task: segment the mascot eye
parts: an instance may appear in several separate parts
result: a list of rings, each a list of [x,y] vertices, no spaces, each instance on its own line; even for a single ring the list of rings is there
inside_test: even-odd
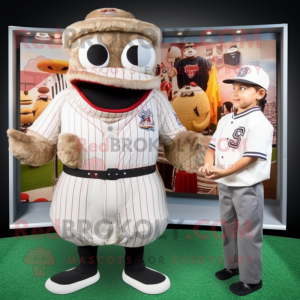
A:
[[[146,73],[153,69],[155,62],[156,57],[155,52],[153,47],[150,43],[145,40],[141,39],[135,39],[128,44],[124,49],[121,56],[121,62],[124,68],[141,73]]]
[[[78,54],[79,62],[80,60],[81,65],[91,72],[93,68],[97,67],[95,68],[105,67],[108,65],[110,56],[108,51],[106,47],[102,42],[97,39],[93,38],[94,39],[88,39],[83,42],[80,46]]]

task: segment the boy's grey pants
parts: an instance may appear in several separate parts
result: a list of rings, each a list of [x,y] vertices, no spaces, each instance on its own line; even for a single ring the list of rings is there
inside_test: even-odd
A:
[[[262,271],[262,251],[261,251],[263,240],[263,219],[264,197],[264,190],[262,182],[248,187],[235,187],[229,186],[219,183],[219,201],[224,254],[225,264],[226,269],[232,269],[239,268],[240,281],[249,284],[255,284],[260,282]]]

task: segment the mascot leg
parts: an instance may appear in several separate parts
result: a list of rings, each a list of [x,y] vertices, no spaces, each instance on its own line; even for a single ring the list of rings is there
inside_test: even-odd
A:
[[[80,260],[80,263],[77,267],[55,275],[48,279],[45,284],[46,289],[55,294],[68,294],[84,288],[96,282],[100,279],[100,274],[97,268],[97,252],[98,246],[78,246],[78,252]]]
[[[170,288],[170,282],[169,278],[165,275],[147,267],[146,267],[143,259],[144,251],[144,247],[139,247],[133,248],[125,247],[126,254],[125,255],[125,269],[123,270],[122,277],[123,281],[144,293],[149,294],[157,294],[162,293],[166,291]]]

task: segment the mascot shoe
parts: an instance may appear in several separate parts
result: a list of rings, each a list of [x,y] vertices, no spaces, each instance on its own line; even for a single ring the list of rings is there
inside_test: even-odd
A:
[[[158,294],[162,293],[166,291],[170,288],[170,282],[169,278],[165,275],[147,267],[143,269],[137,271],[123,270],[122,277],[123,281],[129,285],[144,293],[149,294]]]
[[[45,285],[46,289],[55,294],[67,294],[72,293],[79,290],[91,285],[97,282],[100,278],[100,274],[98,270],[96,272],[85,274],[81,273],[74,268],[58,274],[53,276],[46,281]]]

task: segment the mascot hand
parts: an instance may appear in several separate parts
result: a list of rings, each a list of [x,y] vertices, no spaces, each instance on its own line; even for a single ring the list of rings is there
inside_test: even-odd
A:
[[[203,165],[205,161],[205,157],[207,149],[209,145],[210,139],[211,141],[212,136],[204,136],[204,135],[200,133],[196,133],[197,136],[195,137],[194,142],[192,147],[191,145],[191,154],[190,158],[191,158],[190,164],[192,173],[193,172],[197,172],[199,170],[199,166]]]
[[[82,166],[82,146],[79,139],[76,135],[68,133],[64,133],[59,135],[58,144],[58,150],[57,154],[62,163],[67,166],[74,169],[79,168]]]
[[[205,158],[206,152],[211,136],[205,136],[200,133],[197,133],[193,131],[184,131],[177,134],[176,138],[167,144],[164,145],[164,154],[166,158],[173,166],[179,170],[185,171],[189,173],[193,173],[197,172],[200,166],[204,165]]]
[[[7,134],[9,138],[9,151],[18,159],[24,163],[33,166],[40,166],[51,161],[55,155],[56,151],[56,145],[45,138],[36,132],[29,130],[27,134],[14,129],[8,129]]]

